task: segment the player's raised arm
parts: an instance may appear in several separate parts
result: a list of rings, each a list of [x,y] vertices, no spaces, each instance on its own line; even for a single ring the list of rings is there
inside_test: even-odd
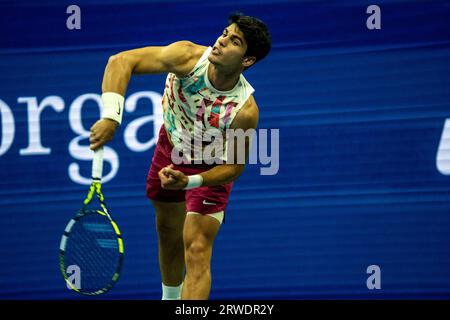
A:
[[[166,46],[152,46],[131,50],[121,52],[110,57],[106,66],[104,73],[102,85],[102,119],[98,121],[91,127],[90,148],[95,150],[102,146],[113,138],[117,126],[121,124],[123,115],[124,97],[126,91],[132,74],[153,74],[170,72],[180,76],[187,75],[194,67],[196,62],[203,52],[205,48],[188,41],[179,41]]]
[[[102,88],[103,93],[108,92],[114,92],[124,96],[127,88],[131,74],[152,74],[172,72],[178,76],[182,76],[188,74],[194,66],[199,57],[200,51],[202,47],[191,42],[187,41],[179,41],[166,46],[152,46],[136,49],[121,52],[110,57],[104,73]]]

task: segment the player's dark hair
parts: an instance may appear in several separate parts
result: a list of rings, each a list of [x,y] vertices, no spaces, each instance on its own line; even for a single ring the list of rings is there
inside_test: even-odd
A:
[[[230,14],[228,22],[231,24],[235,23],[243,34],[245,38],[247,45],[247,50],[245,56],[254,56],[256,59],[255,63],[260,60],[267,56],[270,51],[271,47],[271,37],[268,29],[265,23],[258,19],[254,17],[246,16],[239,12]]]

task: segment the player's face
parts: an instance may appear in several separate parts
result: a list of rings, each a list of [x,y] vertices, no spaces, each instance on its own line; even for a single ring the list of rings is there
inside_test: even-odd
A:
[[[217,65],[229,67],[239,67],[242,63],[247,49],[247,45],[245,41],[244,36],[236,24],[232,24],[225,28],[222,34],[216,41],[214,45],[211,53],[209,57],[210,62]]]

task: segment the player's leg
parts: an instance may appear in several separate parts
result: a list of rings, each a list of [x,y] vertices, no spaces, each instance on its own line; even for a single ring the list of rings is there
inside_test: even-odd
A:
[[[193,299],[197,300],[204,299],[208,299],[211,287],[211,259],[214,240],[220,228],[221,222],[220,220],[211,215],[191,214],[190,211],[185,220],[183,235],[185,250],[186,274],[183,285],[181,299]],[[223,217],[223,211],[215,214],[216,217],[218,215]]]
[[[185,202],[160,202],[152,200],[152,203],[156,211],[156,226],[158,237],[158,253],[161,276],[163,285],[167,288],[168,287],[179,287],[183,280],[185,266],[183,236],[183,228],[186,214],[185,207]],[[177,298],[170,295],[162,298]],[[174,288],[173,290],[178,290]]]
[[[184,221],[186,213],[185,206],[185,190],[168,190],[162,189],[158,173],[163,168],[172,164],[170,156],[172,148],[168,139],[164,126],[161,126],[158,141],[154,153],[150,169],[147,178],[147,184],[146,188],[147,196],[151,201],[156,211],[156,225],[158,237],[158,252],[162,283],[163,299],[178,299],[180,298],[184,269],[184,250],[182,233]]]

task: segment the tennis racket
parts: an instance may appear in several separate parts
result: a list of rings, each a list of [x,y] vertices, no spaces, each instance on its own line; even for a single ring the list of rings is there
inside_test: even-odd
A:
[[[87,196],[82,207],[68,223],[61,238],[59,255],[60,269],[68,288],[80,294],[93,296],[103,294],[110,290],[118,280],[123,262],[124,251],[122,238],[116,223],[112,219],[106,206],[104,197],[101,190],[101,183],[103,164],[103,147],[95,151],[92,168],[92,182]],[[101,210],[94,210],[87,207],[92,201],[95,192],[100,203]]]

